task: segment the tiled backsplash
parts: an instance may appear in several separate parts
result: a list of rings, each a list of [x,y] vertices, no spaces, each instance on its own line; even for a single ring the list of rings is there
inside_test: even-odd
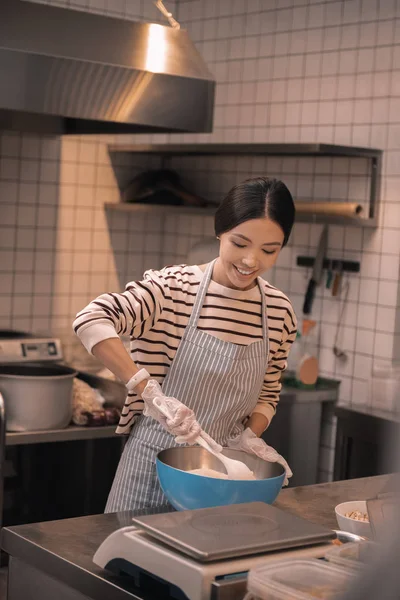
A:
[[[0,326],[47,332],[69,332],[74,314],[94,296],[106,290],[120,290],[128,280],[140,277],[145,269],[184,260],[190,246],[204,235],[212,235],[212,217],[168,216],[164,223],[161,216],[104,211],[103,203],[120,201],[117,180],[107,149],[107,143],[179,142],[320,142],[375,147],[384,149],[381,224],[377,231],[332,225],[329,232],[329,256],[361,260],[361,273],[350,277],[349,301],[344,314],[341,344],[350,358],[343,364],[334,357],[332,347],[342,303],[323,288],[319,288],[313,316],[320,324],[322,373],[341,379],[341,399],[358,403],[368,403],[368,380],[374,357],[391,358],[394,350],[400,356],[400,318],[398,312],[400,236],[400,30],[400,0],[328,0],[179,0],[165,3],[192,38],[218,80],[214,133],[205,135],[46,138],[3,132],[0,136],[0,270]],[[265,165],[257,159],[226,163],[213,171],[203,162],[176,161],[174,165],[199,192],[216,200],[237,181],[258,172],[283,177],[296,197],[305,196],[346,198],[358,188],[361,202],[366,198],[365,178],[350,186],[346,160],[328,164],[326,176],[314,178],[315,166],[312,159],[284,163],[271,158]],[[299,223],[295,227],[291,243],[283,252],[270,280],[290,295],[300,316],[309,271],[296,267],[296,256],[315,252],[321,226]],[[54,4],[127,18],[164,21],[152,2],[135,0],[50,0]],[[324,475],[332,471],[331,435],[324,436]]]

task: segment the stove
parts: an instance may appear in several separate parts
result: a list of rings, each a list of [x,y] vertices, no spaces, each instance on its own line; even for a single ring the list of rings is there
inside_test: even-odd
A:
[[[133,518],[133,525],[115,531],[101,544],[94,556],[93,561],[102,568],[121,574],[127,574],[135,578],[135,582],[140,588],[140,580],[143,575],[169,584],[171,597],[181,600],[228,600],[242,599],[246,592],[247,573],[251,568],[273,560],[297,557],[323,557],[336,535],[333,531],[306,521],[270,505],[260,502],[197,510],[158,514]]]

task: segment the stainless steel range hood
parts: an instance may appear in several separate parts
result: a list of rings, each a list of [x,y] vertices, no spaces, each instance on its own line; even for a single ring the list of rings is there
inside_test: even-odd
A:
[[[184,30],[153,24],[138,23],[21,0],[0,0],[0,129],[30,131],[57,135],[66,134],[141,133],[172,132],[208,132],[212,130],[212,121],[215,83],[203,60]]]

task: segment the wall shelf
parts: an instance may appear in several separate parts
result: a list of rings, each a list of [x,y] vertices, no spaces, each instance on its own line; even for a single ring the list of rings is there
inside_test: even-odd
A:
[[[144,213],[164,215],[171,214],[180,215],[187,215],[209,217],[213,217],[215,214],[216,207],[203,208],[194,206],[178,206],[167,204],[146,204],[139,202],[134,203],[122,202],[109,202],[104,204],[105,210],[133,213]],[[347,225],[351,227],[362,227],[373,228],[378,226],[377,219],[363,219],[360,217],[340,217],[336,215],[321,215],[296,213],[296,223],[316,223],[332,225]]]
[[[106,210],[131,213],[143,213],[163,215],[174,214],[176,215],[183,214],[194,216],[214,216],[217,207],[210,207],[206,208],[177,205],[160,205],[140,203],[121,203],[107,203],[104,205]],[[377,227],[377,220],[355,217],[342,217],[335,215],[327,215],[305,214],[297,213],[296,218],[296,222],[323,224],[331,224],[370,228]]]
[[[124,152],[138,154],[156,154],[168,157],[177,156],[236,155],[304,156],[357,157],[372,158],[381,156],[382,151],[376,149],[337,145],[325,144],[264,144],[260,143],[250,144],[203,144],[159,144],[137,145],[113,145],[109,146],[109,153],[116,153]]]
[[[176,205],[170,205],[166,204],[162,205],[139,203],[107,203],[104,205],[107,210],[132,213],[145,213],[162,215],[173,214],[177,215],[181,214],[209,216],[214,216],[216,208],[206,208]]]
[[[382,151],[377,149],[327,144],[259,144],[158,144],[136,145],[113,145],[109,146],[110,157],[123,153],[138,155],[157,155],[162,158],[162,167],[167,167],[167,159],[178,156],[296,156],[366,158],[370,160],[371,166],[369,204],[366,217],[356,216],[349,217],[317,213],[303,213],[297,212],[296,221],[310,223],[336,224],[370,228],[375,228],[378,224],[378,213],[380,194],[380,184],[382,157]],[[201,214],[205,216],[214,214],[215,208],[211,207],[207,208],[179,206],[120,203],[121,204],[106,204],[106,209],[115,210],[155,212],[163,214],[172,212],[176,214],[180,213],[196,215]]]
[[[302,222],[312,224],[312,223],[321,224],[344,225],[365,228],[376,228],[378,225],[378,220],[375,218],[365,218],[354,216],[355,217],[321,214],[307,214],[296,212],[296,222]]]

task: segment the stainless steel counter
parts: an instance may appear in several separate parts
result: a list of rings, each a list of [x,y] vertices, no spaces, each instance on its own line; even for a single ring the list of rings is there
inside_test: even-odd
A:
[[[372,417],[386,421],[397,423],[400,423],[400,410],[385,410],[378,408],[366,405],[360,405],[342,402],[340,402],[336,407],[338,411],[342,409],[358,414]]]
[[[334,510],[336,505],[345,501],[362,500],[374,497],[380,490],[384,488],[390,477],[389,475],[381,475],[381,476],[326,483],[309,486],[301,486],[283,490],[278,497],[275,506],[292,513],[312,522],[334,529],[338,529]]]
[[[101,600],[163,599],[171,597],[160,590],[156,595],[136,589],[133,579],[117,577],[98,568],[92,561],[94,553],[103,540],[115,529],[131,524],[132,512],[125,512],[11,527],[3,528],[1,542],[2,549],[10,555],[9,600],[36,600],[36,598],[61,598],[65,600],[82,600],[86,599]],[[276,506],[306,519],[336,529],[334,506],[343,501],[355,499],[363,499],[374,496],[382,489],[388,480],[388,475],[379,477],[286,489],[280,493]]]
[[[298,383],[294,378],[294,374],[290,372],[286,372],[282,382],[282,388],[280,396],[280,403],[292,402],[299,403],[313,403],[336,402],[338,397],[338,392],[340,384],[340,381],[332,379],[319,378],[315,386],[305,386]]]
[[[47,430],[41,431],[17,432],[6,432],[6,446],[11,446],[42,443],[82,440],[87,440],[107,438],[116,436],[115,431],[117,426],[113,425],[112,426],[92,427],[72,426],[62,429]]]

